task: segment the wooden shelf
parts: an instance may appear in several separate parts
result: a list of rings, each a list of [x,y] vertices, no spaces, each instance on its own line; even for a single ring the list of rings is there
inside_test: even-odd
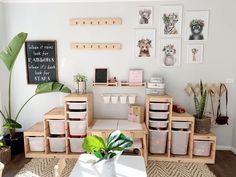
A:
[[[96,87],[117,87],[118,86],[118,82],[112,83],[97,83],[93,82],[93,86]]]
[[[194,133],[194,140],[211,140],[216,141],[216,137],[214,133],[204,134],[202,134]]]
[[[43,122],[39,122],[35,124],[30,128],[24,132],[24,136],[26,137],[33,136],[41,136],[39,137],[44,136],[44,127]]]
[[[172,112],[172,115],[171,120],[174,121],[189,121],[194,122],[195,120],[194,116],[193,116],[190,114],[186,112],[184,113],[180,113]]]
[[[44,119],[65,119],[65,115],[64,108],[56,107],[58,108],[54,108],[48,112],[44,115]]]
[[[121,83],[120,86],[123,87],[146,87],[146,82],[142,82],[144,83]]]
[[[120,43],[71,43],[70,47],[73,49],[82,50],[121,50],[121,48],[122,48]]]
[[[117,17],[114,17],[110,18],[76,18],[70,19],[70,25],[118,25],[122,24],[122,19]]]

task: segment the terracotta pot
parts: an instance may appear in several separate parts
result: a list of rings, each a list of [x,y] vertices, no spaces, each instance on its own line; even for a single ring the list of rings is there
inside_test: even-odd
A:
[[[207,117],[205,116],[201,119],[195,117],[195,133],[203,134],[207,134],[210,133],[211,125],[211,117]]]
[[[11,161],[11,147],[10,146],[6,146],[1,148],[0,149],[0,162],[3,162],[1,163],[6,164]]]

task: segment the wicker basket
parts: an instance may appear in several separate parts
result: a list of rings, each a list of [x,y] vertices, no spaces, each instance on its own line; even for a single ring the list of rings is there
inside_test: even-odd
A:
[[[195,133],[203,134],[207,134],[210,133],[211,125],[211,117],[203,117],[202,119],[196,118],[195,119]]]
[[[7,164],[10,160],[11,162],[11,150],[10,146],[8,146],[0,148],[0,162],[2,162],[3,164]]]

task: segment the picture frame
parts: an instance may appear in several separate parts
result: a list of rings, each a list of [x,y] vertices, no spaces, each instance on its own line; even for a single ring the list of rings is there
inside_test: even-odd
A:
[[[152,26],[153,24],[153,7],[137,7],[137,25],[140,26]]]
[[[144,59],[153,58],[155,55],[155,47],[156,49],[155,42],[155,29],[136,29],[135,34],[135,44],[134,42],[135,50],[135,57],[138,58]]]
[[[29,40],[25,41],[25,59],[26,69],[27,83],[30,84],[39,84],[47,82],[54,82],[58,81],[58,73],[57,52],[57,41],[55,40]]]
[[[187,63],[197,64],[198,63],[203,63],[204,47],[204,45],[202,44],[188,44],[187,49]]]
[[[203,10],[205,11],[187,11],[185,14],[185,37],[184,35],[185,41],[206,41],[208,38],[209,17],[209,11],[207,10]]]
[[[181,5],[161,5],[160,8],[159,18],[160,34],[161,37],[180,37],[182,34],[182,24],[183,6]]]
[[[143,69],[130,69],[129,72],[129,83],[132,84],[138,84],[142,85],[143,81],[143,73],[144,73]]]
[[[181,62],[181,38],[162,38],[160,42],[160,65],[163,67],[179,67]]]
[[[105,86],[108,82],[108,68],[95,68],[95,72],[94,81],[95,84],[105,84]]]

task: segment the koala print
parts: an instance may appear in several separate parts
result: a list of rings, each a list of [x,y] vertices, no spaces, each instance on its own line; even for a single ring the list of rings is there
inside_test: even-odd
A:
[[[189,40],[204,40],[204,37],[202,33],[204,25],[204,21],[200,19],[193,19],[190,23],[190,29],[192,34],[190,35]]]
[[[150,48],[152,47],[151,44],[151,40],[147,38],[146,39],[142,39],[138,41],[138,45],[137,45],[139,48],[140,49],[138,57],[150,57]]]
[[[171,13],[169,14],[164,14],[162,18],[165,26],[164,27],[164,34],[178,34],[178,32],[176,28],[176,26],[175,26],[179,19],[177,18],[179,18],[177,13]]]
[[[163,59],[163,63],[164,61],[165,66],[174,66],[174,65],[176,61],[175,55],[176,53],[176,48],[175,50],[174,45],[170,44],[165,46],[164,47],[162,51],[166,54],[165,55]]]
[[[139,10],[140,20],[139,19],[139,24],[149,24],[149,22],[151,14],[151,10],[149,9],[142,9],[144,10]]]

